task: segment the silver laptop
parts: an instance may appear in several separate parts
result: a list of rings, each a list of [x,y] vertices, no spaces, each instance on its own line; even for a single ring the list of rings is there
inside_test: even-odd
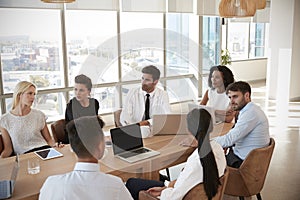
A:
[[[217,125],[215,124],[218,123],[222,120],[217,120],[215,114],[215,109],[212,107],[205,105],[201,105],[193,103],[189,103],[191,104],[188,104],[188,107],[189,111],[190,111],[196,108],[200,109],[201,108],[206,109],[210,114],[213,121],[213,125]]]
[[[155,156],[160,154],[160,152],[147,148],[143,146],[143,141],[139,124],[132,124],[130,125],[124,126],[112,129],[110,129],[113,151],[114,155],[119,158],[130,163],[136,162],[147,158]]]
[[[151,135],[171,135],[182,134],[184,135],[189,133],[187,126],[187,122],[186,120],[187,114],[160,114],[158,115],[153,115],[153,122],[151,131]]]
[[[15,167],[13,167],[10,180],[4,180],[0,181],[0,199],[4,199],[9,198],[12,196],[14,189],[18,172],[19,170],[19,158],[17,154],[15,161],[14,166]]]

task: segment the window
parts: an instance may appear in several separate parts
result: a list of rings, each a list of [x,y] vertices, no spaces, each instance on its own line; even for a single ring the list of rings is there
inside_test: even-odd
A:
[[[5,9],[0,8],[0,25],[1,29],[0,34],[0,46],[2,74],[2,82],[4,90],[4,93],[12,93],[15,86],[19,81],[24,81],[24,80],[32,82],[37,86],[38,90],[50,89],[64,87],[64,78],[62,60],[60,14],[60,10],[34,9],[15,9],[11,8]],[[51,112],[51,114],[60,115],[61,113],[60,105],[53,106],[45,103],[43,109],[47,115]],[[42,99],[46,102],[54,97],[47,95],[43,95],[37,99],[40,100]],[[6,100],[6,108],[7,110],[11,109],[11,97]]]
[[[251,30],[250,35],[250,48],[249,57],[251,58],[260,57],[264,57],[265,53],[265,25],[262,23],[251,23],[250,30]]]
[[[265,56],[266,46],[266,42],[265,33],[266,25],[263,23],[257,23],[235,22],[228,22],[228,29],[227,48],[231,54],[232,60],[242,60],[252,58],[260,58]]]
[[[91,78],[93,84],[98,84],[118,81],[118,65],[117,24],[117,16],[116,12],[112,11],[82,10],[66,10],[66,33],[68,54],[69,74],[69,85],[74,87],[74,77],[80,74],[84,74]],[[111,88],[96,88],[91,91],[94,98],[98,99],[100,106],[99,112],[108,112],[112,110],[112,100],[115,98]],[[70,97],[73,97],[72,93],[70,93]]]
[[[164,73],[163,64],[163,15],[158,13],[137,13],[125,12],[120,14],[120,27],[121,57],[122,81],[135,80],[140,80],[141,76],[141,69],[146,66],[151,64],[157,66],[160,70],[162,75]]]
[[[233,60],[238,60],[247,59],[248,57],[248,53],[249,45],[248,47],[249,41],[249,24],[247,23],[229,23],[228,26],[228,38],[227,42],[228,42],[227,47],[230,53]]]
[[[111,61],[117,60],[117,42],[116,37],[117,33],[116,16],[116,12],[106,11],[66,10],[66,33],[68,53],[69,73],[69,83],[72,87],[74,84],[74,77],[79,74],[84,74],[92,79],[93,84],[100,83],[117,81],[117,73],[107,73],[107,71],[117,72],[117,65],[110,65]]]
[[[198,75],[198,69],[197,71],[198,62],[197,57],[199,50],[199,46],[197,42],[193,40],[193,33],[198,31],[197,25],[195,18],[192,14],[178,13],[167,13],[166,16],[166,70],[166,76],[168,77],[189,74]],[[171,102],[175,102],[187,100],[191,100],[195,99],[195,86],[191,79],[187,78],[180,78],[182,79],[168,80],[166,82],[166,86],[169,97]]]
[[[202,46],[203,56],[202,54],[203,59],[202,63],[204,72],[207,72],[211,67],[220,63],[220,51],[221,53],[220,46],[220,33],[221,29],[220,25],[220,21],[219,17],[205,16],[203,18],[203,35]]]

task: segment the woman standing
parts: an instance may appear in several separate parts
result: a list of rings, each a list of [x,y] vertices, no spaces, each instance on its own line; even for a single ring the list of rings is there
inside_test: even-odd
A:
[[[56,146],[56,144],[49,132],[46,122],[46,118],[44,113],[36,109],[31,108],[35,98],[37,92],[36,87],[33,83],[25,81],[21,81],[16,85],[13,96],[13,103],[12,110],[1,117],[0,122],[0,130],[3,138],[4,148],[1,154],[2,158],[8,157],[15,153],[16,154],[22,154],[42,149]]]

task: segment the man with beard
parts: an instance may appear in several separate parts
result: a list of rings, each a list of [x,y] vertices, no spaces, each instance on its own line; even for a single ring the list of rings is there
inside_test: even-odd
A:
[[[142,126],[149,126],[153,123],[151,119],[154,114],[163,114],[170,113],[170,107],[169,100],[167,92],[161,89],[156,87],[156,86],[159,81],[160,76],[160,72],[158,68],[152,65],[143,68],[142,71],[143,75],[142,76],[141,83],[142,83],[141,87],[136,88],[129,91],[124,105],[123,106],[120,118],[122,125],[125,125],[134,123],[138,123]]]
[[[263,110],[257,105],[251,102],[251,87],[247,82],[239,81],[229,85],[226,90],[226,92],[229,98],[232,109],[239,112],[238,119],[234,127],[226,135],[213,138],[224,148],[231,147],[228,154],[226,155],[227,165],[233,167],[238,168],[251,150],[258,148],[264,147],[268,145],[270,141],[269,129],[269,125],[268,120]]]

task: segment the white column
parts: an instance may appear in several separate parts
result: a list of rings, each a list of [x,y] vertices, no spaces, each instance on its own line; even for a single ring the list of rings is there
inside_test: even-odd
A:
[[[294,92],[294,85],[299,83],[300,79],[296,80],[298,83],[293,82],[292,85],[290,81],[293,75],[292,74],[293,68],[299,68],[299,66],[292,66],[292,60],[299,60],[299,56],[293,58],[293,55],[295,55],[295,51],[300,48],[299,46],[293,45],[295,36],[294,37],[295,32],[294,27],[296,13],[294,8],[297,0],[288,0],[284,1],[280,0],[272,0],[271,3],[270,24],[269,39],[269,60],[267,70],[267,90],[269,99],[276,99],[276,109],[277,115],[276,125],[284,126],[288,124],[287,120],[288,112],[288,105],[290,98],[291,92]]]

